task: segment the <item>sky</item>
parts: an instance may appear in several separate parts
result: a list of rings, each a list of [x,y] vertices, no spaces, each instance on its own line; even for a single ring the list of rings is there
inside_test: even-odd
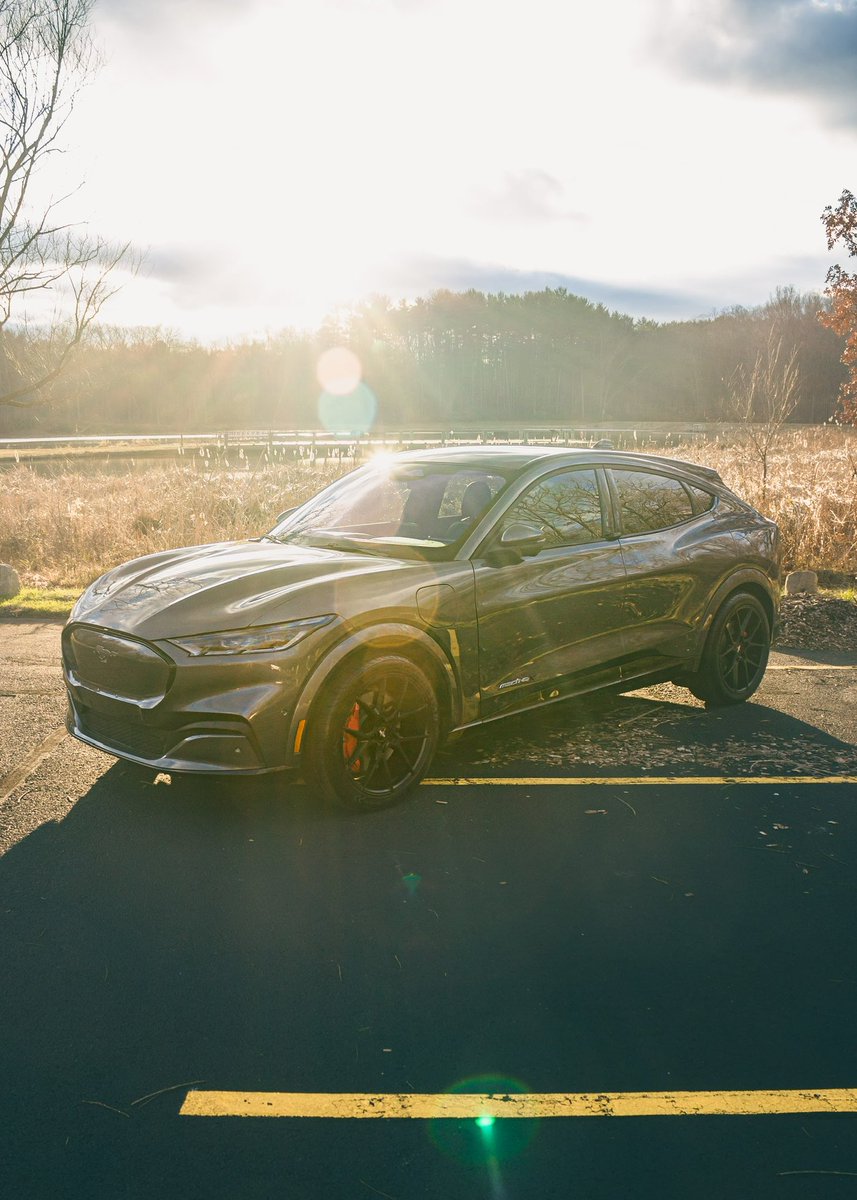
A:
[[[104,319],[119,325],[160,325],[201,341],[221,341],[316,326],[326,314],[373,292],[408,301],[441,288],[515,292],[558,286],[636,317],[666,320],[706,317],[723,308],[764,303],[778,285],[821,291],[830,261],[819,215],[847,187],[857,192],[857,0],[335,0],[97,0],[93,26],[105,60],[68,124],[60,173],[83,184],[66,203],[66,215],[145,254],[144,265],[105,310]]]

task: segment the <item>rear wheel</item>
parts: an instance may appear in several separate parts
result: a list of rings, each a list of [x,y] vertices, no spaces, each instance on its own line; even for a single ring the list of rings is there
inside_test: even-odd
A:
[[[771,636],[770,622],[765,608],[756,597],[748,593],[737,593],[727,599],[718,611],[710,628],[698,671],[682,680],[692,694],[712,705],[721,706],[744,702],[756,691],[764,675],[770,650]]]
[[[318,788],[324,796],[351,810],[363,811],[384,808],[404,798],[422,779],[434,756],[439,736],[439,705],[430,680],[413,662],[399,655],[384,655],[367,662],[356,663],[339,673],[317,699],[308,725],[304,767],[308,782]]]

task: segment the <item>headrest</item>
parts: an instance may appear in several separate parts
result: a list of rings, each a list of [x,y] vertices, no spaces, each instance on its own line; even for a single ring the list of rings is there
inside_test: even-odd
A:
[[[462,495],[461,508],[462,517],[471,519],[480,516],[488,507],[492,500],[492,492],[486,480],[475,480],[468,484]]]

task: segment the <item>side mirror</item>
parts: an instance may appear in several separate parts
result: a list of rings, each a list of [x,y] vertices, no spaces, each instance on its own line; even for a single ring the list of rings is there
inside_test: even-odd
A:
[[[274,524],[276,525],[296,511],[297,506],[294,506],[278,514],[275,519]]]
[[[499,540],[499,545],[506,549],[514,549],[522,552],[526,550],[536,550],[545,543],[546,539],[542,530],[539,526],[526,522],[518,521],[510,524],[503,531]]]

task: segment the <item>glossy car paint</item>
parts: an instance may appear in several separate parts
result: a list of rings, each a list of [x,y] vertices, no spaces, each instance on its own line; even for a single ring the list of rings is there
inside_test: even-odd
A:
[[[396,460],[498,470],[512,481],[448,560],[429,562],[413,557],[382,557],[257,540],[182,549],[134,560],[100,578],[81,598],[64,633],[64,662],[69,701],[68,730],[85,742],[161,770],[259,773],[298,765],[302,731],[333,670],[353,653],[368,656],[391,647],[416,658],[440,691],[447,730],[458,729],[596,687],[695,667],[716,608],[738,585],[756,592],[775,617],[779,571],[776,528],[738,500],[711,474],[663,459],[612,452],[516,447],[461,447],[399,455]],[[543,474],[571,467],[596,468],[605,503],[603,538],[588,545],[541,549],[513,561],[497,553],[496,527],[516,499]],[[713,509],[668,530],[622,537],[611,500],[611,465],[649,468],[703,487],[718,498]],[[253,627],[324,615],[332,620],[287,650],[260,654],[193,657],[169,640],[185,635]],[[163,662],[167,686],[154,696],[139,696],[138,665],[154,661]]]
[[[524,699],[538,699],[546,686],[560,686],[561,679],[597,667],[610,670],[624,655],[623,632],[625,622],[625,577],[621,548],[614,542],[600,542],[593,545],[550,548],[520,562],[496,567],[477,559],[475,563],[483,717],[516,709]]]

